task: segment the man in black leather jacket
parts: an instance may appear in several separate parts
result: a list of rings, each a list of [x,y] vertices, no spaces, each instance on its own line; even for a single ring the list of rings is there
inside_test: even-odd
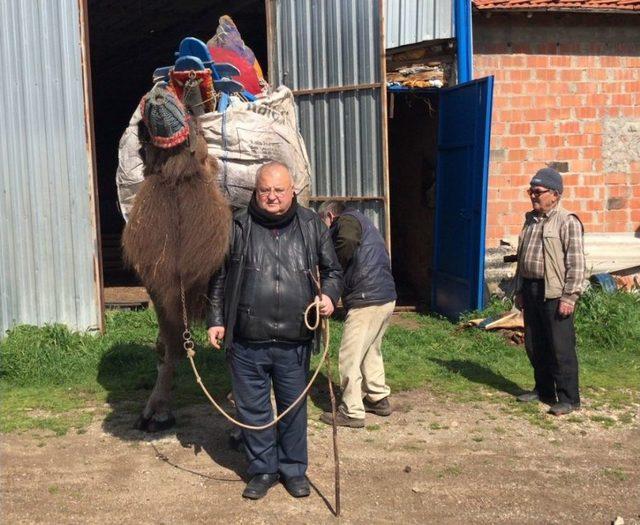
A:
[[[284,412],[306,387],[313,333],[304,324],[304,311],[318,293],[313,278],[319,268],[322,290],[320,311],[325,317],[332,314],[342,291],[342,271],[334,250],[328,229],[314,212],[297,204],[291,175],[285,165],[270,161],[258,170],[255,190],[248,209],[239,211],[234,216],[230,252],[225,265],[211,280],[209,293],[208,332],[213,347],[220,348],[220,340],[224,340],[232,378],[234,399],[239,420],[250,425],[263,425],[273,420],[270,393],[272,381],[278,412]],[[245,498],[260,499],[281,477],[288,491],[295,497],[309,496],[309,484],[305,474],[307,466],[307,412],[305,399],[274,427],[260,431],[242,430],[251,478],[243,493]]]

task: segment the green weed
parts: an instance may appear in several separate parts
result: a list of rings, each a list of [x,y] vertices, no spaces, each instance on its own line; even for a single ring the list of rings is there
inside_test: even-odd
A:
[[[456,465],[451,465],[453,466],[449,466],[445,467],[442,471],[438,472],[437,476],[440,480],[441,479],[448,476],[453,477],[459,476],[462,472],[462,468],[460,466]]]
[[[634,413],[632,412],[626,412],[622,414],[617,418],[619,422],[625,424],[631,424],[634,418]]]
[[[593,415],[595,416],[590,416],[590,420],[594,422],[601,423],[603,427],[608,428],[614,426],[616,421],[611,417],[603,415]]]
[[[623,482],[628,480],[629,476],[626,472],[619,468],[605,468],[602,473],[608,478],[615,481]]]

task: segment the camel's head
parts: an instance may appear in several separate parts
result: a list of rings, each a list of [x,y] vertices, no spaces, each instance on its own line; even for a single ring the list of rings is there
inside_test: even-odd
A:
[[[151,143],[156,147],[163,149],[171,149],[184,143],[189,138],[189,115],[184,106],[171,87],[164,82],[158,82],[141,100],[140,105],[143,121],[146,126]]]
[[[198,122],[190,115],[171,87],[160,81],[142,99],[140,105],[144,125],[141,129],[144,144],[145,176],[157,175],[171,183],[175,183],[195,175],[201,175],[211,170],[213,164],[208,156],[207,147]]]

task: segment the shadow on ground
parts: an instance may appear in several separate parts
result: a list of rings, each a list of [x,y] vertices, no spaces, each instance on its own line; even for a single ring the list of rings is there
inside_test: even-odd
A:
[[[153,345],[133,344],[116,344],[104,354],[99,366],[98,381],[107,391],[107,401],[110,411],[104,419],[102,425],[104,432],[123,440],[151,442],[158,458],[173,467],[199,476],[222,481],[240,481],[246,468],[244,454],[230,446],[232,425],[210,405],[196,383],[186,358],[181,364],[176,373],[173,392],[176,421],[175,427],[163,432],[148,433],[134,429],[134,424],[142,410],[154,386],[156,377],[156,356]],[[156,447],[156,443],[174,435],[183,448],[193,449],[194,455],[207,454],[213,462],[236,473],[238,478],[217,478],[191,471],[166,456]],[[196,347],[196,364],[205,384],[212,394],[229,413],[234,411],[224,395],[229,391],[230,386],[224,354]]]
[[[445,360],[434,358],[428,358],[433,362],[442,367],[454,373],[459,374],[472,382],[484,385],[492,388],[515,396],[524,392],[524,389],[514,382],[484,366],[469,360]]]
[[[324,412],[327,411],[331,411],[331,401],[327,376],[325,371],[321,371],[318,375],[312,387],[309,392],[309,397],[314,404]],[[336,400],[336,404],[338,404],[340,400],[340,387],[335,382],[335,377],[332,381],[334,395]]]

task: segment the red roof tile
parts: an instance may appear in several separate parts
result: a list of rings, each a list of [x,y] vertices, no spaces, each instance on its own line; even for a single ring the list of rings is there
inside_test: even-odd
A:
[[[605,11],[636,11],[640,12],[640,0],[472,0],[474,7],[480,10],[551,10],[590,11],[598,10]]]

